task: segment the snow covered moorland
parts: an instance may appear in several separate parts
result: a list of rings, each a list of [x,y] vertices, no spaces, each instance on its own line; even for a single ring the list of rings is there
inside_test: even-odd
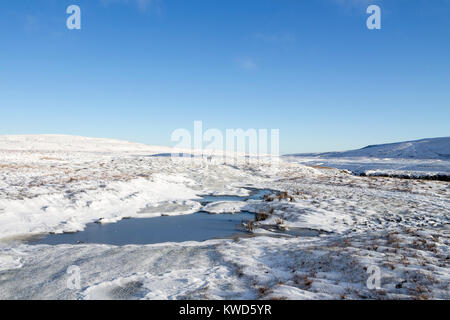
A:
[[[173,158],[153,155],[171,153],[170,149],[112,140],[62,136],[1,136],[0,141],[0,299],[241,299],[449,299],[450,261],[449,242],[450,184],[442,181],[355,176],[344,170],[283,161],[277,165],[252,159],[234,164],[215,157],[211,162],[201,158]],[[206,211],[212,214],[225,215],[243,211],[254,213],[252,220],[244,221],[241,229],[232,237],[204,241],[166,242],[144,245],[131,244],[120,246],[92,243],[49,245],[32,243],[34,237],[52,233],[58,234],[81,231],[94,221],[99,224],[114,223],[125,218],[138,219],[165,216],[171,220],[180,215],[194,214],[199,211]],[[80,279],[78,287],[68,286],[69,268],[78,267]],[[205,203],[201,200],[208,195],[228,195],[219,201]],[[253,188],[269,191],[259,198],[251,197]],[[379,271],[379,284],[374,279],[372,270]]]
[[[285,160],[312,165],[319,165],[348,170],[358,175],[383,176],[422,178],[450,181],[450,137],[426,139],[412,141],[368,146],[361,149],[342,152],[333,152],[314,154],[300,154],[286,155]]]

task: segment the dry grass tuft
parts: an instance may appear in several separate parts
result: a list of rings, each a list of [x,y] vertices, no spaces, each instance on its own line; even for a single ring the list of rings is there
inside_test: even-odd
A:
[[[255,230],[255,225],[254,221],[250,220],[243,222],[243,224],[246,230],[251,233]]]
[[[303,275],[301,276],[296,274],[294,277],[294,283],[300,286],[302,290],[303,289],[309,289],[312,285],[313,281],[305,275]]]
[[[289,196],[287,192],[280,192],[277,196],[279,201],[288,199]]]
[[[268,219],[269,215],[269,214],[262,212],[256,212],[255,215],[255,221],[263,221]]]
[[[260,287],[258,288],[258,292],[261,298],[262,297],[263,297],[267,295],[270,291],[270,289],[266,286],[262,286],[264,287]]]

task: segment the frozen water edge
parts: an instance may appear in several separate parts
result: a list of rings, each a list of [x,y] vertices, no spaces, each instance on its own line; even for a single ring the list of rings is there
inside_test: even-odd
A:
[[[0,243],[0,298],[69,299],[103,298],[108,299],[258,298],[317,299],[323,298],[340,299],[404,299],[449,298],[449,184],[445,182],[404,180],[379,177],[358,177],[333,169],[305,167],[294,163],[281,163],[277,170],[259,162],[232,166],[217,162],[209,164],[198,160],[175,164],[168,159],[141,157],[137,151],[132,155],[115,152],[75,152],[67,149],[58,152],[0,151],[0,208],[1,234],[16,237],[39,230],[51,231],[70,230],[66,225],[84,228],[85,222],[103,218],[121,218],[140,214],[161,215],[166,207],[174,211],[179,203],[184,211],[192,195],[216,194],[227,195],[246,194],[245,187],[269,188],[285,192],[276,194],[262,202],[248,202],[246,210],[268,214],[267,218],[255,224],[255,233],[276,226],[283,228],[307,228],[326,231],[318,236],[281,238],[263,236],[239,239],[132,246],[86,245],[29,246],[9,241]],[[370,264],[381,268],[381,290],[369,290],[366,285],[368,275],[366,269]],[[81,273],[81,290],[67,289],[67,268],[72,265],[79,266]],[[166,186],[163,192],[157,192],[160,186]]]

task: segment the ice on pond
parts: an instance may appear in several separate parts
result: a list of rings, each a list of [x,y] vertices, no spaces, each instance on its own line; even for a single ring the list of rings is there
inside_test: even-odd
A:
[[[255,218],[253,214],[245,211],[239,212],[227,212],[232,214],[212,214],[202,211],[193,214],[170,216],[163,215],[159,217],[124,219],[115,223],[93,223],[87,224],[85,230],[74,233],[51,234],[31,239],[30,244],[46,244],[51,245],[89,243],[118,245],[141,244],[150,244],[168,242],[202,241],[219,238],[226,238],[245,233],[241,222]],[[202,197],[201,202],[209,205],[222,202],[225,198],[229,201],[243,202],[249,199],[260,199],[271,190],[250,189],[250,196],[221,196],[209,195]]]
[[[124,219],[116,223],[105,224],[95,223],[88,224],[84,231],[74,233],[52,234],[39,238],[30,241],[31,244],[46,244],[51,245],[66,244],[89,243],[118,245],[139,244],[150,244],[168,242],[201,241],[218,238],[224,238],[231,237],[236,234],[244,232],[241,226],[243,220],[248,220],[253,218],[253,214],[245,212],[232,215],[231,214],[221,215],[213,215],[203,212],[198,212],[194,214],[174,216],[164,216],[152,218]]]
[[[124,219],[114,223],[102,223],[98,222],[87,224],[83,231],[71,233],[49,234],[36,237],[30,240],[29,244],[46,244],[50,245],[90,243],[115,245],[144,244],[150,244],[168,242],[203,241],[212,239],[227,238],[239,235],[248,235],[243,226],[242,222],[255,219],[254,214],[243,210],[246,200],[259,200],[274,191],[266,189],[259,189],[251,188],[249,196],[215,195],[203,196],[200,202],[205,205],[205,211],[201,211],[191,214],[170,216],[165,214],[159,217]],[[214,206],[225,209],[217,212],[207,209]],[[233,211],[232,204],[240,204]]]

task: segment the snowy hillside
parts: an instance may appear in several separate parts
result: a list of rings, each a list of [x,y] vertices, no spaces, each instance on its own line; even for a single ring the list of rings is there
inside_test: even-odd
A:
[[[151,154],[171,151],[170,147],[151,146],[143,144],[111,139],[97,138],[63,135],[4,135],[0,137],[0,151],[32,151],[69,152],[97,152],[101,153],[110,152],[120,153],[141,152]]]
[[[361,149],[342,152],[334,152],[311,154],[296,154],[284,156],[284,159],[291,162],[295,162],[307,165],[324,166],[348,170],[356,174],[394,176],[401,177],[434,178],[442,180],[447,180],[450,175],[450,137],[445,137],[395,143],[368,146]]]
[[[442,138],[434,138],[403,142],[368,146],[361,149],[342,152],[333,152],[314,154],[295,154],[290,156],[317,156],[323,158],[346,157],[368,157],[372,158],[419,159],[433,159],[450,160],[450,137],[444,137]]]

